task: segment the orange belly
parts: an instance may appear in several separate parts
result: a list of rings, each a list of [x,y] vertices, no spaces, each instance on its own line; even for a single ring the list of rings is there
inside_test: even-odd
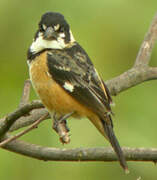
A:
[[[30,69],[30,77],[33,85],[36,92],[39,96],[43,103],[51,114],[54,111],[62,115],[65,114],[75,111],[78,116],[88,116],[89,112],[91,115],[91,111],[86,107],[82,105],[78,102],[71,96],[53,80],[51,76],[48,72],[48,69],[46,61],[47,52],[45,52],[41,54],[42,55],[36,57],[36,59],[31,62]]]

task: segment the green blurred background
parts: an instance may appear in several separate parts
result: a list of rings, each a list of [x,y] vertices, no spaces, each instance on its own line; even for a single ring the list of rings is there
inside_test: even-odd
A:
[[[28,78],[28,68],[26,62],[26,53],[27,49],[31,43],[41,15],[47,11],[56,11],[64,14],[71,26],[75,38],[84,48],[88,53],[102,77],[106,80],[118,75],[125,71],[133,65],[135,59],[141,43],[154,15],[157,10],[157,0],[151,0],[92,0],[81,1],[79,0],[60,0],[56,1],[52,0],[29,0],[25,1],[21,0],[0,0],[0,50],[1,54],[0,61],[0,80],[1,84],[0,91],[0,117],[16,109],[21,97],[24,80]],[[77,162],[44,162],[36,160],[19,155],[0,149],[0,180],[40,180],[44,179],[48,180],[52,179],[59,180],[80,180],[112,179],[125,180],[136,180],[139,176],[143,180],[157,180],[157,168],[153,163],[147,162],[129,162],[130,175],[125,175],[121,168],[117,162],[108,163],[98,162],[89,162],[85,163]],[[116,114],[114,118],[115,130],[118,138],[122,146],[137,147],[157,147],[157,133],[156,129],[157,111],[156,113],[157,96],[156,92],[157,86],[156,81],[150,81],[139,85],[124,92],[113,98],[116,104],[113,110]],[[64,148],[85,147],[103,147],[109,145],[86,118],[82,120],[69,120],[69,126],[71,129],[71,144],[63,146]],[[63,148],[58,140],[56,133],[51,128],[51,120],[42,123],[37,130],[33,131],[21,138],[26,141],[47,146]],[[157,54],[156,47],[152,54],[151,65],[157,67]],[[37,99],[35,94],[32,90],[31,99]]]

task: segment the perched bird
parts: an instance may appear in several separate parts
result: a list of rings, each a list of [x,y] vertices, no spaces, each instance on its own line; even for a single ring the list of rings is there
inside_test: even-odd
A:
[[[47,12],[42,16],[36,33],[33,42],[29,48],[27,54],[30,76],[34,89],[49,112],[52,118],[54,117],[56,122],[61,119],[64,120],[71,116],[76,118],[87,117],[95,126],[99,131],[110,143],[116,153],[122,167],[127,171],[128,169],[123,153],[115,135],[113,129],[113,125],[111,117],[112,112],[110,105],[112,101],[110,94],[106,86],[94,67],[89,57],[85,51],[75,40],[68,24],[63,15],[53,12]]]

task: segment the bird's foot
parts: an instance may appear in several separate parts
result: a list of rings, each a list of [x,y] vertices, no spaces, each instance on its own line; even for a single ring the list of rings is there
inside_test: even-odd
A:
[[[59,118],[56,117],[56,112],[53,117],[54,120],[52,129],[53,128],[56,132],[56,134],[57,132],[60,138],[60,141],[64,144],[68,144],[70,141],[69,133],[68,132],[70,131],[67,125],[66,119],[71,116],[74,112],[67,114],[63,116],[62,116]]]

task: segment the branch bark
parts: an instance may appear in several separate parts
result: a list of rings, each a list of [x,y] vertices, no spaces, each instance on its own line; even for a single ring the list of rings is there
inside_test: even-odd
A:
[[[103,148],[84,148],[66,149],[62,149],[49,147],[45,147],[37,145],[24,142],[20,140],[16,140],[14,141],[9,143],[2,147],[5,149],[19,154],[20,154],[33,158],[46,161],[97,161],[118,161],[117,157],[113,150],[109,147]],[[157,159],[157,148],[130,148],[126,147],[122,149],[124,153],[124,154],[127,161],[151,161],[155,163],[156,163]],[[9,137],[5,136],[5,139]]]
[[[111,94],[115,96],[116,95],[123,91],[135,86],[141,83],[149,80],[153,80],[157,79],[157,69],[156,67],[140,66],[141,65],[134,67],[130,69],[122,74],[110,80],[106,81],[106,84],[109,89]]]
[[[39,108],[41,109],[34,109],[28,114],[30,115],[24,116],[23,116],[17,119],[10,128],[9,131],[10,132],[12,132],[19,129],[30,125],[37,121],[40,117],[44,116],[48,111],[44,108]],[[46,119],[45,117],[45,120],[50,118],[50,114]],[[1,120],[0,122],[1,124]]]
[[[43,108],[44,107],[41,103],[40,101],[36,101],[31,103],[30,103],[18,108],[18,109],[11,113],[1,120],[0,129],[0,137],[2,137],[9,129],[16,120],[22,116],[28,113],[33,109],[39,108]]]

